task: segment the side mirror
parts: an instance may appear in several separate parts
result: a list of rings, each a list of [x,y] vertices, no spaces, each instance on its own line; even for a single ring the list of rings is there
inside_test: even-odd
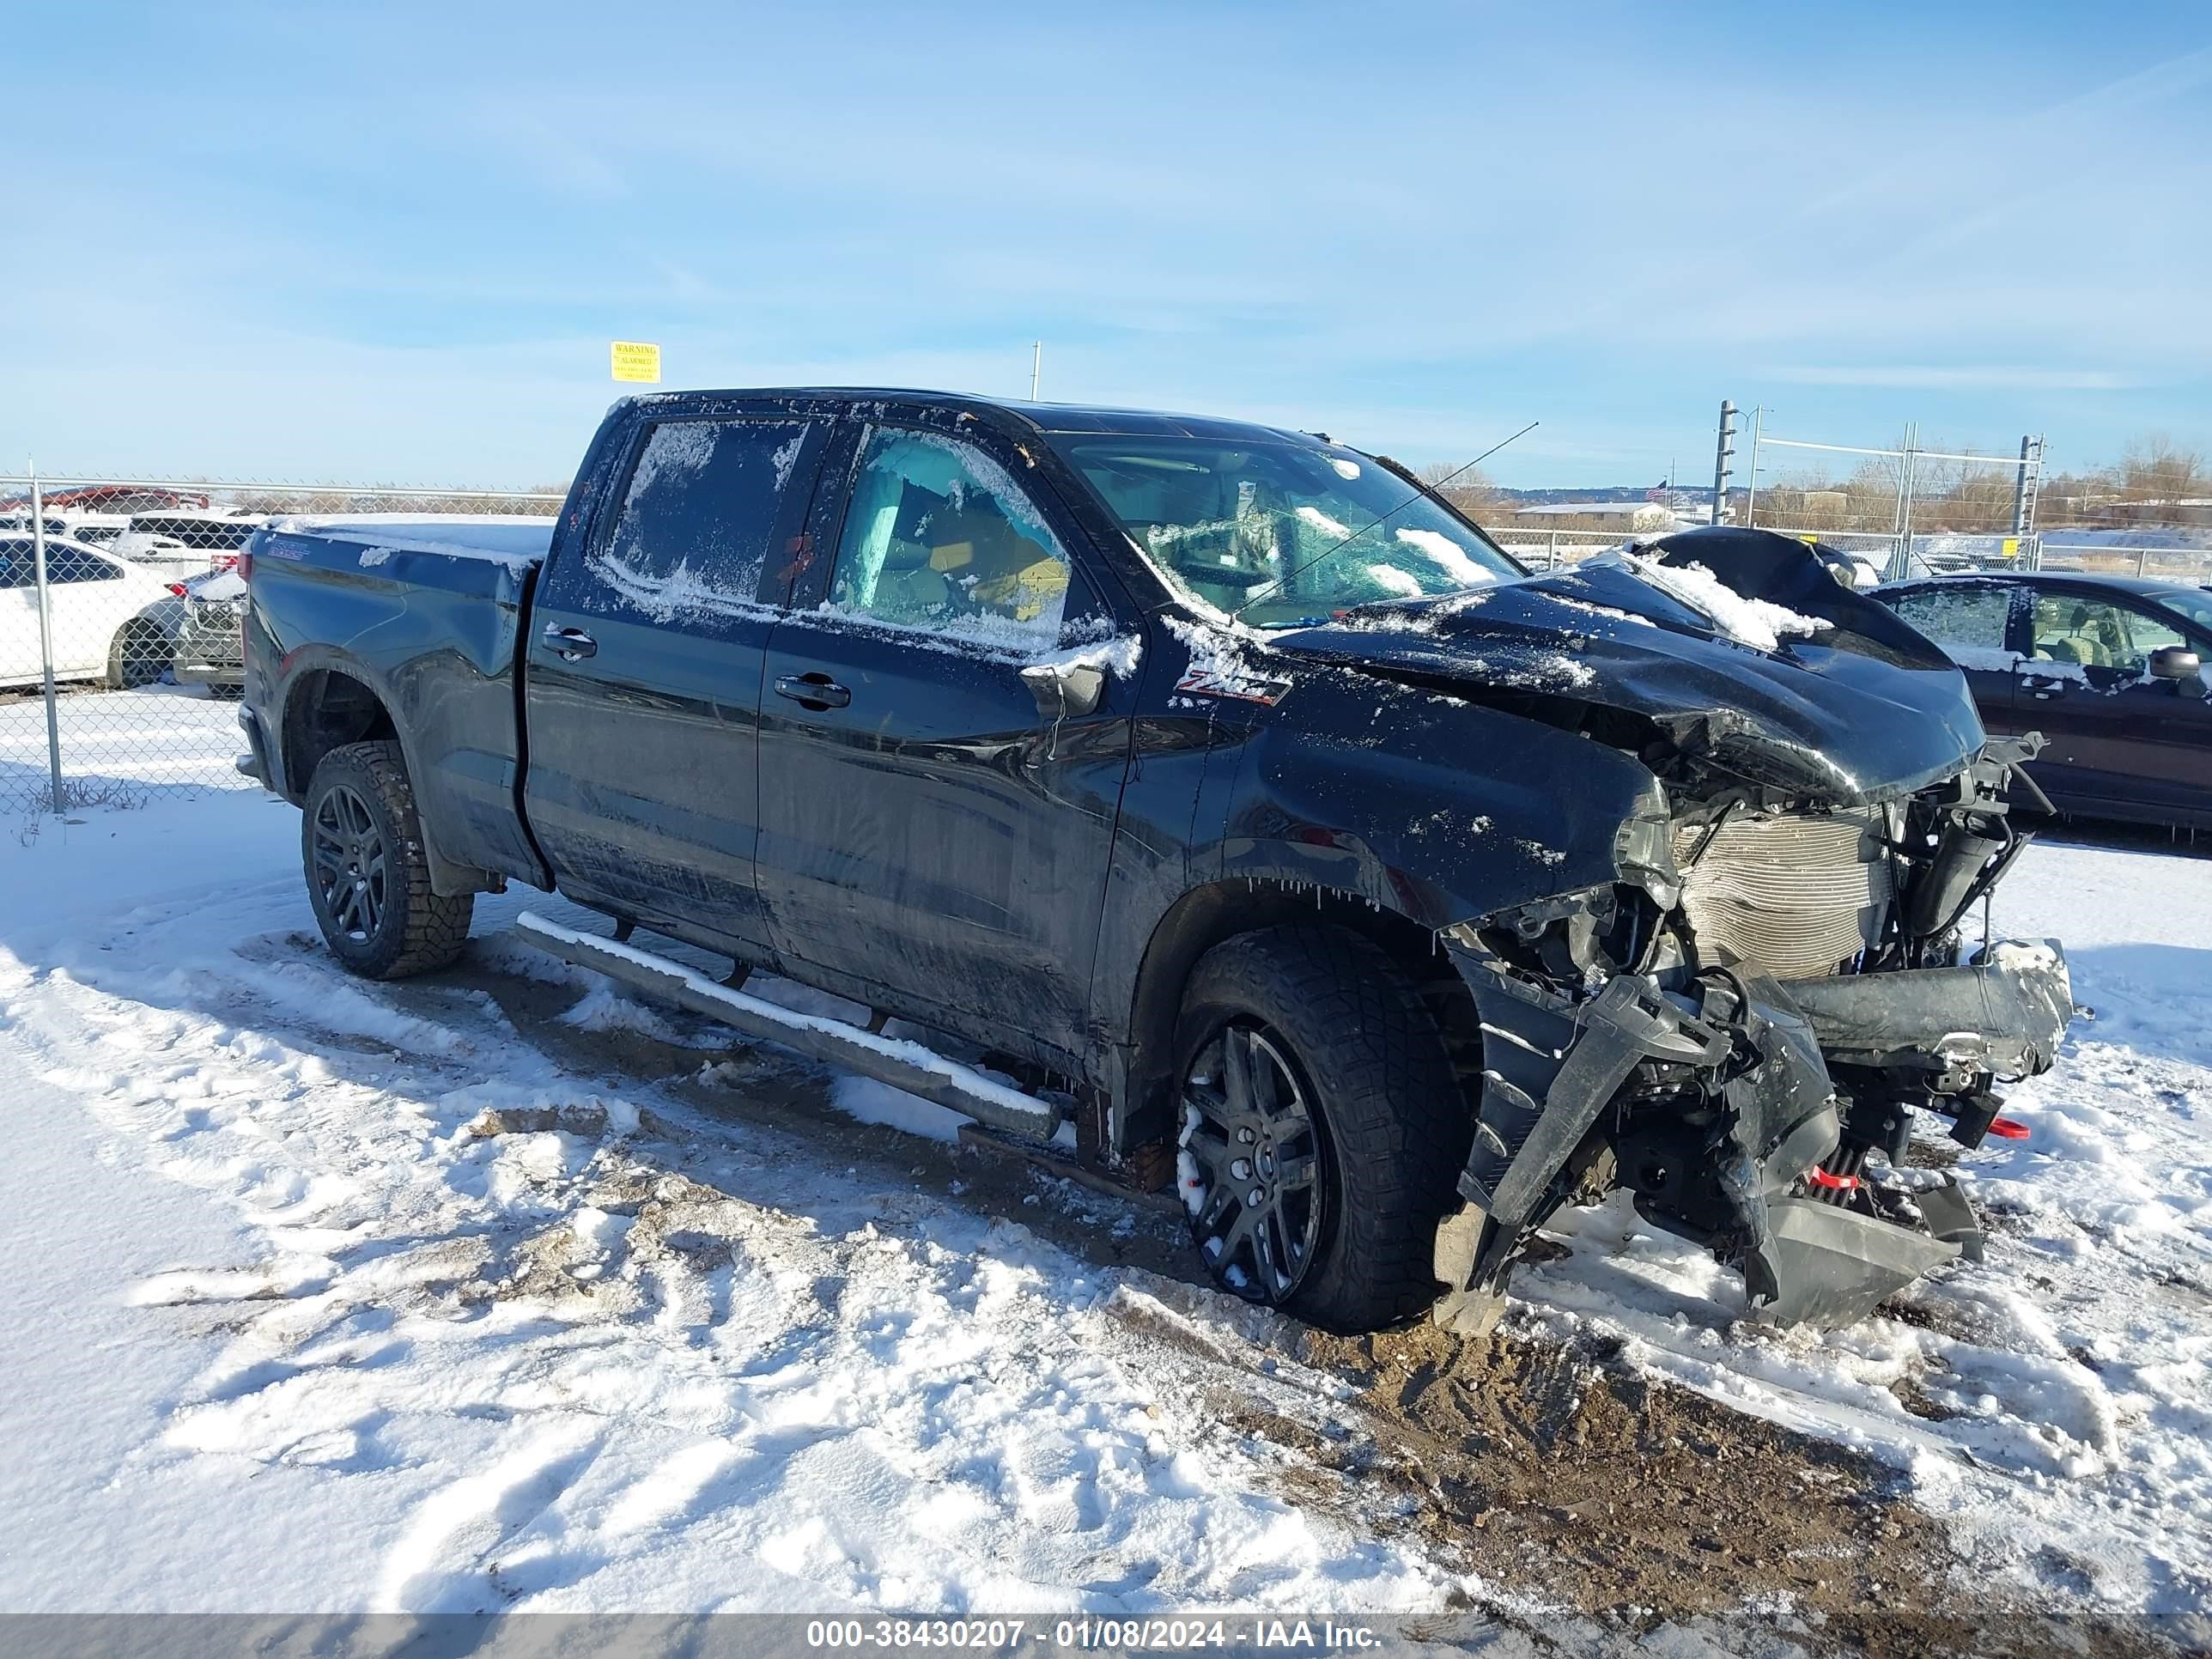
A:
[[[1032,692],[1041,715],[1054,720],[1091,714],[1097,709],[1103,696],[1105,677],[1103,668],[1089,665],[1036,665],[1021,669],[1021,678]]]
[[[2200,658],[2197,653],[2179,645],[2159,647],[2150,654],[2148,665],[2149,674],[2155,678],[2179,682],[2195,682],[2201,696],[2203,688]]]

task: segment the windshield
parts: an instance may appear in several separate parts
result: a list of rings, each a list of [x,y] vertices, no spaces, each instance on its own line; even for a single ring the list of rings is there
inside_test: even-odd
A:
[[[2212,633],[2212,592],[2201,589],[2180,589],[2154,593],[2151,597],[2172,611],[2179,612],[2198,629]]]
[[[1489,540],[1373,459],[1336,447],[1077,434],[1054,437],[1060,452],[1091,484],[1133,539],[1181,594],[1267,629],[1326,623],[1337,612],[1382,600],[1438,596],[1516,577],[1525,573]]]

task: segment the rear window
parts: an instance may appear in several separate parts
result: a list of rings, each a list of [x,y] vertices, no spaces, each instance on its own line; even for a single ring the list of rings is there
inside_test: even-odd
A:
[[[590,572],[618,602],[666,623],[690,611],[712,612],[755,602],[781,514],[782,495],[803,449],[808,425],[803,422],[689,420],[654,425],[632,471],[611,532],[589,560]]]
[[[2014,655],[2006,648],[2012,589],[1995,584],[1976,583],[1922,588],[1900,594],[1891,602],[1897,613],[1959,663],[1972,666],[2010,666]]]

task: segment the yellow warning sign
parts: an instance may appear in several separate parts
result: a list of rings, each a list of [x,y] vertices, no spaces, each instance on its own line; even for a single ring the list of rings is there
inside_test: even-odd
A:
[[[659,383],[661,379],[660,349],[657,343],[616,341],[611,343],[611,376],[617,382]]]
[[[2014,559],[2018,555],[2020,545],[2019,538],[2006,538],[2002,540],[2001,548],[2002,556],[2007,560]]]

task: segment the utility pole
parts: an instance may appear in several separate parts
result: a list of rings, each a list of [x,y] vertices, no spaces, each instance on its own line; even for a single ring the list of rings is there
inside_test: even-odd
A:
[[[1754,406],[1753,428],[1750,470],[1748,481],[1745,527],[1755,526],[1755,508],[1759,464],[1759,450],[1763,428],[1763,405]]]
[[[2036,521],[2043,441],[2039,436],[2024,435],[2021,441],[2013,508],[2012,534],[2022,539],[2033,533]]]
[[[1030,401],[1036,402],[1038,398],[1041,368],[1042,339],[1033,343],[1032,375],[1030,393]]]
[[[1731,400],[1724,399],[1721,403],[1713,495],[1709,522],[1716,526],[1722,523],[1730,471],[1729,458],[1733,455],[1737,410]]]

